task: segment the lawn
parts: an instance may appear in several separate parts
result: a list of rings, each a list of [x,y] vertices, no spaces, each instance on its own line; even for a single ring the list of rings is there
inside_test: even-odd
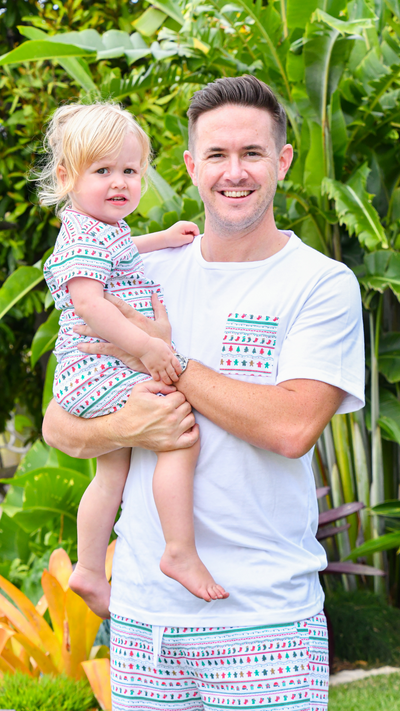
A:
[[[394,673],[393,674],[370,677],[361,681],[331,687],[329,694],[329,704],[328,711],[400,711],[400,674]]]

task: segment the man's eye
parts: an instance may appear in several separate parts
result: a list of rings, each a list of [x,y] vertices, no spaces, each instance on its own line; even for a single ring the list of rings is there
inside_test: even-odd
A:
[[[220,158],[224,155],[221,153],[214,153],[209,155],[209,158],[213,159],[214,158]]]
[[[249,157],[258,157],[260,154],[258,152],[254,151],[248,151],[247,154]]]

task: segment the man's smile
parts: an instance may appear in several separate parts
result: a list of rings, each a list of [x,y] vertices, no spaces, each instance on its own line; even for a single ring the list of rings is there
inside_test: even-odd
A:
[[[218,191],[223,195],[226,197],[231,198],[241,198],[246,197],[251,194],[255,190],[234,190],[230,189],[232,190],[226,190]]]

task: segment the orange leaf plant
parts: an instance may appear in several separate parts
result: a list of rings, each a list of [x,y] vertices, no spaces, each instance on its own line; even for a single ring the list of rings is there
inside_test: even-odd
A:
[[[36,606],[16,587],[0,575],[0,588],[6,595],[0,594],[0,674],[13,673],[18,670],[31,676],[37,676],[41,673],[57,675],[63,673],[75,679],[81,678],[85,673],[102,709],[111,709],[111,692],[109,670],[109,659],[92,658],[97,651],[93,644],[102,619],[92,612],[83,600],[69,588],[68,581],[72,571],[72,564],[66,552],[60,548],[52,553],[49,562],[49,570],[44,571],[41,579],[44,595]],[[108,547],[106,566],[107,578],[111,578],[111,568],[115,542]],[[51,627],[43,616],[48,608],[51,621]],[[104,650],[100,650],[99,654],[104,657]]]

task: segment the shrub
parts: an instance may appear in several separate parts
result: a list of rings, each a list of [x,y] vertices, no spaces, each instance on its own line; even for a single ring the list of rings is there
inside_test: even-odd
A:
[[[371,664],[382,663],[400,664],[400,610],[392,607],[381,597],[366,591],[360,591],[348,592],[340,591],[326,598],[325,606],[333,626],[335,654],[340,660],[353,662],[364,660]]]

